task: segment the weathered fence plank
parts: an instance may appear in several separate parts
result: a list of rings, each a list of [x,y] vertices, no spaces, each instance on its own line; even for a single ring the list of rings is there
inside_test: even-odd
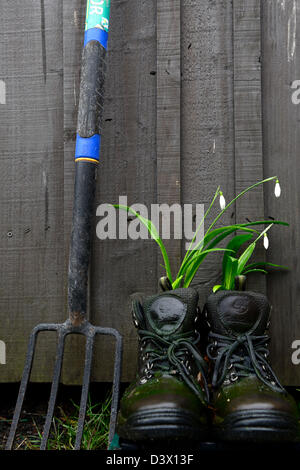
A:
[[[227,200],[231,199],[234,195],[235,184],[234,177],[233,74],[232,31],[232,3],[227,1],[213,2],[206,0],[197,1],[187,0],[182,5],[182,120],[181,164],[182,180],[182,203],[205,204],[206,211],[219,184]],[[197,275],[193,284],[198,287],[203,307],[206,295],[211,292],[212,286],[220,281],[220,256],[213,254],[206,258]],[[217,202],[205,225],[206,229],[220,210],[219,203]],[[222,222],[229,224],[235,218],[233,209],[222,218]]]
[[[234,66],[233,85],[234,91],[233,95],[234,107],[234,144],[235,166],[235,189],[237,194],[252,184],[263,179],[262,127],[261,84],[261,0],[233,0],[233,48]],[[260,186],[236,202],[236,222],[244,222],[251,220],[264,220],[264,187]],[[266,284],[265,277],[259,274],[255,276],[251,276],[248,281],[248,288],[264,292]],[[257,246],[255,257],[262,262],[266,259],[262,243]]]
[[[158,204],[180,205],[181,199],[180,182],[181,134],[181,11],[180,0],[158,0],[157,5],[157,200]],[[170,259],[171,269],[174,276],[179,265],[181,257],[181,234],[176,234],[176,229],[174,224],[174,232],[170,234],[172,239],[164,241]],[[162,268],[158,267],[160,274],[165,274]],[[174,236],[180,237],[176,240]]]
[[[17,0],[13,2],[5,0],[0,4],[0,79],[6,83],[6,104],[0,105],[0,137],[1,159],[0,182],[1,191],[0,208],[0,256],[1,260],[0,279],[0,307],[1,317],[0,336],[7,344],[6,365],[0,369],[1,382],[19,380],[23,367],[29,334],[36,323],[57,320],[63,308],[63,265],[62,261],[63,225],[63,110],[62,35],[62,2],[58,0],[26,1]],[[38,367],[34,368],[33,380],[48,380],[49,357],[47,351],[53,346],[52,339],[39,343],[37,361]]]
[[[266,192],[266,214],[290,223],[290,227],[271,230],[268,260],[291,267],[289,273],[272,274],[268,279],[267,294],[273,306],[272,321],[272,363],[285,384],[300,385],[300,366],[292,363],[292,343],[300,338],[300,308],[299,299],[300,285],[299,258],[300,236],[300,194],[299,190],[300,172],[299,158],[300,146],[299,122],[300,118],[300,105],[292,103],[292,95],[295,90],[290,87],[294,81],[300,79],[300,35],[295,26],[300,20],[300,6],[297,0],[265,0],[263,4],[262,14],[263,28],[263,69],[264,159],[264,174],[279,174],[282,188],[282,196],[277,200],[272,191]]]

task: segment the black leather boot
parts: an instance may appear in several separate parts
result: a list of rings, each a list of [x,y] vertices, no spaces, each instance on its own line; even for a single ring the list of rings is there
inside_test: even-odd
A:
[[[208,298],[204,311],[210,331],[208,337],[207,353],[211,363],[211,378],[213,391],[214,425],[216,436],[223,440],[248,441],[262,442],[267,441],[295,441],[298,437],[298,413],[296,404],[293,398],[286,393],[268,362],[268,344],[269,338],[266,333],[268,327],[270,312],[270,306],[266,297],[261,294],[245,291],[219,291]]]
[[[126,391],[121,401],[117,430],[118,435],[122,438],[133,441],[171,439],[200,439],[205,437],[207,428],[207,413],[206,406],[208,399],[208,390],[205,376],[207,364],[202,358],[198,350],[199,336],[195,329],[197,313],[198,294],[193,288],[170,291],[147,298],[141,302],[136,299],[133,303],[133,319],[139,335],[138,370],[136,379]]]

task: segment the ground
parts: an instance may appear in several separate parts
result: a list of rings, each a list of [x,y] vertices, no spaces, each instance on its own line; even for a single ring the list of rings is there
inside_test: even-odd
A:
[[[31,384],[26,395],[21,418],[17,433],[15,444],[15,448],[20,449],[34,449],[38,448],[40,437],[39,435],[42,431],[45,418],[50,391],[50,384]],[[94,447],[91,448],[106,448],[107,442],[107,434],[109,419],[109,408],[107,398],[110,392],[110,384],[92,384],[90,388],[90,399],[93,405],[88,408],[88,419],[91,424],[87,428],[87,432],[84,436],[86,445]],[[56,423],[56,434],[52,439],[53,443],[63,449],[68,448],[69,440],[73,439],[76,428],[77,407],[80,401],[81,387],[71,387],[61,386],[59,391],[55,416],[59,419]],[[18,391],[18,384],[0,384],[1,393],[0,414],[0,449],[4,449],[10,426]],[[65,431],[65,436],[63,439],[61,430]],[[97,433],[93,432],[97,428]]]
[[[22,450],[35,450],[39,448],[40,438],[45,418],[50,390],[50,384],[31,384],[26,395],[22,414],[16,437],[15,448]],[[90,403],[88,410],[83,442],[83,448],[97,450],[107,449],[107,445],[109,418],[109,400],[111,384],[92,384],[90,388]],[[78,406],[80,399],[81,387],[73,387],[61,386],[58,395],[56,411],[55,432],[52,433],[51,448],[62,450],[72,449],[76,429]],[[18,391],[19,384],[0,384],[1,399],[0,406],[0,450],[4,449],[10,426]],[[288,391],[293,394],[300,406],[300,390],[289,387]],[[210,450],[214,444],[202,443],[202,447],[206,446],[204,450]],[[131,450],[136,447],[127,444],[126,450]],[[122,384],[121,390],[122,394],[128,384]]]

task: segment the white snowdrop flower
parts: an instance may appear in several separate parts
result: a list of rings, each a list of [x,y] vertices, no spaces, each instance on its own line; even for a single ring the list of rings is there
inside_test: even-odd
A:
[[[280,184],[278,179],[276,179],[275,187],[274,189],[274,193],[276,198],[279,198],[281,194],[281,189]]]
[[[264,248],[267,250],[269,247],[269,239],[267,235],[267,233],[265,233],[264,236],[263,245],[264,243]]]
[[[220,197],[219,201],[221,210],[224,210],[226,206],[226,202],[223,194],[221,190],[219,193]]]

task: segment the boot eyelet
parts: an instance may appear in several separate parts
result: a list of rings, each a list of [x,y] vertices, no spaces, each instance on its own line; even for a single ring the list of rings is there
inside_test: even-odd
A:
[[[234,372],[233,371],[230,375],[230,381],[233,382],[237,381],[238,379],[238,375]]]
[[[231,363],[228,368],[228,370],[231,370],[233,366],[233,364]]]

